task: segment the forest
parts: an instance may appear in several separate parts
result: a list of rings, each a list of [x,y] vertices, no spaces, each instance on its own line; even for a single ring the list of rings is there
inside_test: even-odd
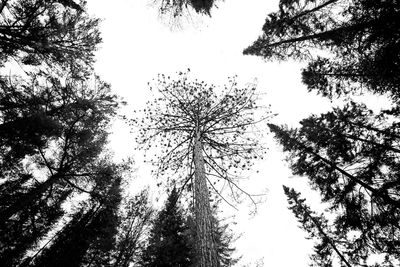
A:
[[[278,0],[262,5],[260,0],[247,2],[212,0],[120,0],[113,4],[95,0],[0,0],[0,265],[7,267],[133,267],[229,267],[297,266],[346,267],[400,267],[400,50],[400,2],[396,0]],[[273,213],[268,207],[275,204],[275,194],[287,201]],[[280,240],[261,234],[270,224]],[[297,261],[293,246],[306,250],[301,263]],[[285,112],[296,118],[294,123],[279,115]],[[274,181],[272,186],[259,194],[266,181]],[[242,218],[240,213],[248,213],[257,219]],[[258,238],[249,236],[252,231],[259,234]],[[305,181],[301,187],[293,179]]]

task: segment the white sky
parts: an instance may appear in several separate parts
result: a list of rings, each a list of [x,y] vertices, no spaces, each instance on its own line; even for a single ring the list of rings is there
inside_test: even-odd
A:
[[[194,18],[196,25],[186,27],[180,31],[172,31],[158,19],[156,8],[148,5],[150,0],[89,0],[88,11],[103,20],[101,27],[103,43],[97,54],[96,71],[103,79],[111,84],[114,91],[123,97],[130,105],[124,109],[129,114],[131,110],[141,108],[150,97],[147,84],[160,73],[170,74],[190,68],[193,76],[209,83],[224,84],[229,76],[237,74],[241,83],[252,82],[257,78],[259,91],[266,94],[265,98],[266,104],[271,104],[273,112],[280,114],[273,121],[279,123],[286,123],[295,126],[297,122],[311,113],[320,113],[329,109],[331,103],[327,100],[308,93],[300,81],[300,69],[302,64],[291,62],[281,64],[265,62],[259,57],[242,56],[242,51],[258,37],[267,14],[277,8],[277,0],[227,0],[219,4],[219,8],[212,10],[212,18]],[[258,207],[258,214],[253,217],[248,215],[249,208],[245,205],[241,205],[236,215],[237,225],[232,225],[232,229],[243,234],[236,244],[237,252],[243,256],[238,266],[254,262],[263,257],[264,266],[291,266],[304,267],[309,265],[308,254],[312,252],[312,242],[305,239],[305,233],[300,229],[291,211],[287,210],[287,204],[282,188],[282,184],[292,186],[303,192],[311,204],[318,206],[318,195],[308,190],[305,178],[291,177],[291,174],[283,160],[283,156],[278,147],[271,142],[271,137],[266,135],[263,141],[272,144],[265,160],[256,164],[256,168],[261,169],[244,185],[251,192],[255,193],[268,190],[266,201]],[[132,155],[134,145],[134,135],[130,134],[127,126],[117,122],[114,129],[111,145],[118,158]],[[135,157],[139,175],[147,181],[152,181],[149,171],[139,157]]]

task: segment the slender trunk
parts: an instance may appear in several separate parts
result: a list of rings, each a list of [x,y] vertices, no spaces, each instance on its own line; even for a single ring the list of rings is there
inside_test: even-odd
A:
[[[380,22],[381,20],[377,19],[357,24],[344,26],[322,32],[312,34],[308,35],[305,35],[288,39],[281,40],[273,43],[266,44],[265,47],[274,47],[279,46],[285,44],[289,44],[306,41],[313,40],[321,41],[330,39],[336,34],[346,33],[349,34],[353,32],[354,33],[356,32],[372,26],[375,24]]]
[[[356,136],[356,135],[345,134],[347,133],[337,131],[337,132],[330,129],[326,127],[316,124],[314,124],[315,126],[324,131],[327,131],[335,135],[343,136],[343,137],[357,141],[364,142],[378,147],[383,148],[386,150],[391,151],[398,153],[400,153],[400,149],[395,148],[395,147],[384,144],[371,140],[360,137],[360,135]]]
[[[357,122],[355,123],[350,121],[346,121],[350,124],[354,126],[355,126],[369,130],[377,132],[383,135],[388,136],[395,139],[400,139],[400,135],[398,135],[387,130],[383,130],[361,122]]]
[[[388,204],[392,205],[398,209],[400,209],[400,201],[396,199],[391,198],[386,192],[383,192],[375,188],[367,183],[356,177],[352,175],[343,169],[339,167],[333,162],[323,157],[317,153],[312,150],[312,148],[308,147],[301,143],[296,140],[295,141],[296,143],[300,145],[300,147],[302,147],[306,153],[309,153],[313,155],[320,160],[348,178],[356,183],[360,185],[378,197],[387,204]]]
[[[194,154],[195,176],[194,186],[195,212],[196,233],[197,243],[196,241],[197,251],[197,267],[219,267],[214,237],[213,239],[213,226],[211,218],[212,217],[209,198],[209,194],[205,174],[204,160],[203,156],[201,139],[199,131],[197,131],[196,138],[194,144]]]
[[[290,21],[294,21],[295,20],[311,13],[313,13],[321,9],[338,1],[339,0],[330,0],[316,7],[309,10],[307,10],[296,15],[291,18],[289,18]]]

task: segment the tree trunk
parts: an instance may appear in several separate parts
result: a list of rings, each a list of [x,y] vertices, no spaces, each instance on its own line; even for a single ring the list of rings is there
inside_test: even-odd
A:
[[[325,239],[330,245],[332,248],[337,254],[343,263],[348,267],[352,267],[345,257],[344,256],[340,251],[333,240],[332,240],[324,230],[319,222],[311,215],[309,211],[303,208],[305,216],[310,218],[311,220]],[[302,205],[302,203],[301,203],[296,200],[296,204],[298,205]]]
[[[329,30],[323,32],[315,33],[309,35],[305,35],[288,39],[284,39],[273,43],[266,44],[265,47],[276,47],[285,44],[290,44],[307,41],[313,40],[317,40],[319,42],[326,40],[332,39],[333,35],[340,34],[347,33],[345,34],[355,33],[362,30],[373,26],[379,23],[383,20],[381,19],[376,19],[369,21],[352,25],[347,25],[337,28]]]
[[[213,233],[213,227],[211,217],[212,217],[209,198],[209,194],[206,180],[201,138],[198,130],[197,132],[194,144],[194,161],[195,171],[194,192],[195,206],[194,204],[195,212],[196,236],[197,267],[217,267],[219,266]]]

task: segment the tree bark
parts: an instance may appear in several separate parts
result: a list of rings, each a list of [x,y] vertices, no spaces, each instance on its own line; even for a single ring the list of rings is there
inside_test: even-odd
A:
[[[195,175],[194,186],[195,216],[196,232],[197,266],[200,267],[218,267],[219,265],[216,248],[215,244],[211,210],[210,206],[209,195],[205,173],[202,143],[200,133],[198,130],[197,132],[194,144],[194,157]]]

